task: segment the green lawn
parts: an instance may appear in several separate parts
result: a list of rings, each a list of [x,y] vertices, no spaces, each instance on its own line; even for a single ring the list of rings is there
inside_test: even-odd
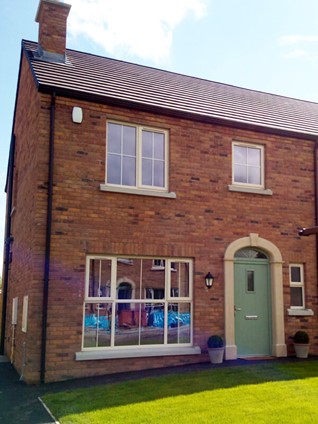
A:
[[[283,363],[272,361],[264,364],[237,366],[222,368],[215,367],[208,370],[157,377],[93,387],[55,394],[47,394],[42,399],[61,424],[90,424],[113,423],[120,424],[136,423],[141,424],[174,423],[214,423],[241,423],[274,423],[305,424],[318,422],[318,360],[310,360],[299,362]]]

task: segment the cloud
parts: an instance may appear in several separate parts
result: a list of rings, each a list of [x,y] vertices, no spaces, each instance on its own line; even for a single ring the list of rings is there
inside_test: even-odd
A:
[[[193,15],[195,19],[200,19],[205,16],[207,9],[207,0],[87,0],[71,0],[72,7],[68,21],[68,30],[72,38],[84,36],[101,47],[107,52],[116,56],[124,54],[132,57],[136,56],[142,58],[151,60],[157,63],[168,58],[172,43],[174,30],[188,17]]]
[[[317,49],[314,45],[314,52],[312,49],[313,44],[318,43],[318,36],[314,35],[306,35],[295,34],[291,35],[285,35],[279,38],[279,44],[285,48],[290,48],[291,50],[283,54],[284,59],[301,59],[299,58],[310,60],[317,60]]]
[[[308,52],[304,50],[300,49],[295,49],[288,53],[284,54],[284,58],[300,58],[308,56]]]
[[[312,35],[285,35],[280,38],[280,44],[287,45],[293,45],[303,43],[317,43],[318,41],[318,36]]]

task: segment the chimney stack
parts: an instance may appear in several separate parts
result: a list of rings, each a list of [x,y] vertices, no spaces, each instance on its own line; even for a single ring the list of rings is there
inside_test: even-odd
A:
[[[71,6],[71,5],[55,0],[40,0],[36,16],[36,20],[39,24],[38,41],[38,53],[42,59],[56,61],[65,63],[66,57],[66,39],[67,19]]]

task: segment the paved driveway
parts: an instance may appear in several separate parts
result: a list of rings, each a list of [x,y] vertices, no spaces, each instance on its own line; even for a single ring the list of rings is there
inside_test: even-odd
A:
[[[7,424],[50,424],[55,422],[43,406],[38,398],[43,392],[42,386],[28,386],[19,380],[19,376],[9,362],[4,362],[3,359],[0,363],[0,423]]]

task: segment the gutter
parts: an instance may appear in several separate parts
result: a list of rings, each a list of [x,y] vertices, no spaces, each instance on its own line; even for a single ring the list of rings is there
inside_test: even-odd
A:
[[[44,384],[45,380],[46,354],[47,330],[48,306],[49,287],[50,267],[51,239],[52,219],[53,189],[54,156],[54,134],[55,112],[55,103],[56,95],[54,91],[51,96],[50,117],[49,151],[48,180],[48,191],[47,210],[46,233],[45,255],[44,268],[43,300],[42,307],[42,326],[41,349],[40,374],[40,382]]]
[[[9,278],[10,250],[13,239],[11,235],[11,213],[12,209],[13,189],[14,166],[15,146],[15,137],[16,136],[12,135],[10,147],[8,166],[7,180],[5,190],[7,194],[6,218],[5,235],[4,260],[4,269],[2,291],[2,306],[1,329],[0,350],[0,354],[3,355],[4,353],[5,336],[6,324],[7,302],[7,298]]]

